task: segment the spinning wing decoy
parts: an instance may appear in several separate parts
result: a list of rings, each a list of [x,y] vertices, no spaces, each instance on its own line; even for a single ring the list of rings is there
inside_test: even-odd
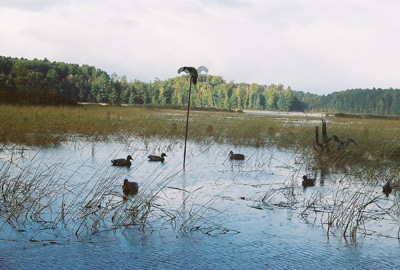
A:
[[[203,72],[208,72],[208,69],[204,66],[200,66],[197,70],[193,67],[190,67],[184,66],[178,69],[178,74],[182,72],[189,73],[190,75],[190,84],[188,100],[187,114],[186,125],[185,137],[184,154],[183,166],[183,170],[185,170],[186,149],[187,136],[188,132],[188,126],[189,116],[190,104],[191,84],[192,86],[191,82],[196,85],[198,77],[198,73]]]
[[[208,73],[208,69],[204,66],[200,66],[197,70],[193,67],[187,67],[185,66],[178,69],[178,74],[182,72],[189,73],[191,76],[194,84],[198,83],[197,82],[198,77],[198,73],[201,73],[203,71],[207,73]]]

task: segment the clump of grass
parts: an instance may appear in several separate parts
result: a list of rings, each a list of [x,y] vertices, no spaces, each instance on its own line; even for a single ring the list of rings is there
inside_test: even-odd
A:
[[[298,216],[305,219],[307,223],[311,222],[316,225],[322,225],[326,230],[328,239],[332,234],[356,241],[357,236],[374,234],[394,238],[400,238],[400,227],[396,236],[391,232],[376,231],[373,226],[385,219],[385,224],[379,226],[385,228],[386,225],[397,224],[400,211],[399,203],[396,198],[396,193],[389,196],[395,196],[386,198],[382,191],[382,185],[388,181],[392,181],[395,176],[394,172],[389,170],[384,174],[369,171],[367,176],[364,172],[358,172],[334,174],[330,177],[336,178],[338,188],[320,188],[314,187],[304,188],[293,180],[301,178],[298,174],[299,170],[295,170],[287,178],[282,187],[275,188],[269,187],[261,198],[264,205],[272,208],[276,207],[290,209],[294,211],[298,210]],[[321,187],[323,182],[321,177]]]
[[[12,162],[4,162],[0,170],[0,202],[1,206],[0,214],[5,223],[16,229],[22,229],[26,227],[27,222],[34,222],[42,224],[45,228],[54,226],[53,220],[46,218],[49,216],[44,213],[52,215],[54,202],[58,200],[57,194],[61,188],[59,184],[61,179],[57,174],[58,165],[48,167],[46,171],[36,170],[31,170],[29,165],[20,169],[19,173],[13,174],[14,170],[17,169]]]
[[[399,215],[398,208],[399,210],[398,202],[394,202],[390,208],[385,207],[386,200],[382,200],[385,195],[381,193],[376,193],[377,188],[381,192],[381,185],[376,184],[370,185],[349,182],[344,185],[340,185],[338,189],[334,193],[328,192],[323,193],[317,190],[307,198],[304,199],[303,205],[304,207],[299,216],[307,220],[313,218],[315,222],[318,218],[326,231],[328,239],[331,234],[336,235],[341,235],[345,238],[349,237],[351,240],[356,241],[357,235],[363,235],[372,234],[375,232],[369,228],[370,222],[381,221],[387,218],[393,218]],[[395,237],[392,235],[386,237]]]
[[[371,196],[372,192],[364,189],[349,193],[345,192],[335,193],[339,196],[334,197],[334,206],[331,212],[328,212],[328,216],[325,222],[327,225],[327,236],[333,228],[337,228],[341,230],[344,237],[349,236],[353,239],[356,239],[357,233],[362,229],[366,222],[374,217],[373,210],[378,201],[380,196]],[[372,188],[370,186],[366,189]]]

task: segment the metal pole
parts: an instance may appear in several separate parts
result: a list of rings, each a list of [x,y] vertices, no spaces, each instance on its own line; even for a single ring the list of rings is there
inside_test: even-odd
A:
[[[183,169],[184,171],[185,169],[186,152],[186,147],[188,131],[189,112],[190,108],[190,104],[191,90],[192,81],[192,77],[190,75],[190,82],[189,95],[188,100],[187,113],[186,128],[185,137],[184,152]]]

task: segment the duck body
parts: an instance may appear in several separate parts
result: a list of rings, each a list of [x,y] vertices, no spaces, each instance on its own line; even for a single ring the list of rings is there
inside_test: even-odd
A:
[[[383,186],[382,191],[383,193],[388,196],[392,191],[393,188],[391,184],[389,183],[391,182],[388,182]]]
[[[131,182],[127,180],[129,179],[125,179],[122,187],[124,195],[128,196],[129,195],[133,195],[138,193],[138,191],[139,187],[137,182]]]
[[[115,166],[123,166],[130,167],[131,165],[131,161],[129,161],[134,159],[129,155],[128,154],[127,159],[117,159],[111,160],[112,165]]]
[[[168,156],[164,153],[163,152],[160,156],[156,155],[149,155],[149,157],[148,155],[149,161],[157,161],[164,162],[165,158],[163,158]]]
[[[229,156],[230,159],[233,160],[244,160],[245,158],[246,157],[242,154],[234,154],[233,151],[230,151]]]
[[[302,185],[303,187],[314,186],[315,184],[316,179],[309,179],[305,174],[303,177]]]

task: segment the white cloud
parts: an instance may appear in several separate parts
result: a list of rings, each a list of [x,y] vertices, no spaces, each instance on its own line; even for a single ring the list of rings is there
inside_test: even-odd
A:
[[[220,75],[229,81],[256,83],[281,83],[297,90],[325,93],[360,87],[400,87],[399,69],[400,57],[398,51],[400,40],[398,35],[400,2],[391,0],[345,0],[331,1],[309,0],[248,0],[215,0],[168,0],[109,1],[105,0],[35,1],[0,1],[0,48],[3,56],[34,58],[93,65],[110,73],[115,72],[120,75],[127,75],[128,79],[153,80],[157,77],[163,79],[176,76],[178,68],[183,65],[207,66],[211,74]]]
[[[4,0],[0,0],[0,7],[13,9],[20,10],[37,12],[38,11],[42,11],[48,8],[53,7],[57,5],[62,2],[61,1],[59,2],[51,0],[42,0],[38,1],[26,0],[16,0],[10,1]],[[67,0],[63,3],[65,3],[69,0]]]

